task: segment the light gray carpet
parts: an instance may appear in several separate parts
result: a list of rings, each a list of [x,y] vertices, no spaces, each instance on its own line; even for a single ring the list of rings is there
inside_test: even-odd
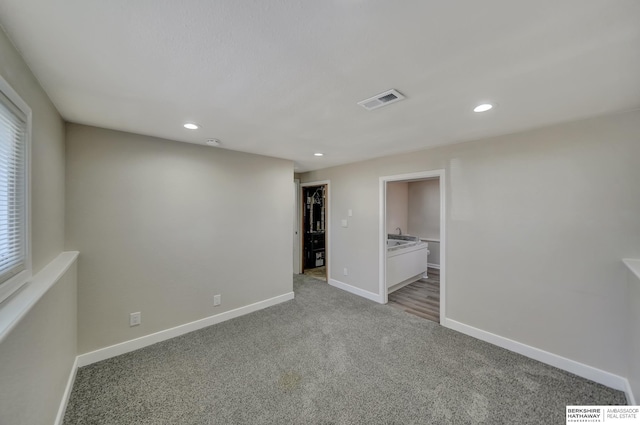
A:
[[[78,372],[63,424],[451,424],[564,424],[565,405],[604,404],[626,404],[624,394],[445,328],[388,306],[379,305],[304,276],[295,276],[294,283],[296,296],[294,300],[130,353],[82,368]]]

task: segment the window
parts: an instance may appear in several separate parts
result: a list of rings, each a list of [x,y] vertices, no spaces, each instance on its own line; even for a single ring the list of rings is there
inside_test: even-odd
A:
[[[29,108],[4,80],[0,77],[0,302],[7,298],[24,284],[30,276],[30,259],[28,245],[28,167],[30,122],[31,112]]]

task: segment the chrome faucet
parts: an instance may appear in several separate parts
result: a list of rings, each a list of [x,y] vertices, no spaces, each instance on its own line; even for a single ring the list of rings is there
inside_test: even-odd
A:
[[[402,235],[402,231],[400,227],[397,227],[396,230],[398,231],[398,235]]]

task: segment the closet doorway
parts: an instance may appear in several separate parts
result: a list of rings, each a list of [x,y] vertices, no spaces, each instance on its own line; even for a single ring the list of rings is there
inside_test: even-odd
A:
[[[301,184],[301,242],[302,246],[301,259],[302,273],[309,276],[327,282],[329,277],[328,268],[328,241],[329,219],[328,212],[329,186],[328,182],[313,182]]]

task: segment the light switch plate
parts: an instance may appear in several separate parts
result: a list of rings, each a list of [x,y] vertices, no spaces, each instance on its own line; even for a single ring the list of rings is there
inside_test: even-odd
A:
[[[348,228],[348,220],[346,219],[342,219],[341,222],[342,227],[346,228],[347,226]]]

